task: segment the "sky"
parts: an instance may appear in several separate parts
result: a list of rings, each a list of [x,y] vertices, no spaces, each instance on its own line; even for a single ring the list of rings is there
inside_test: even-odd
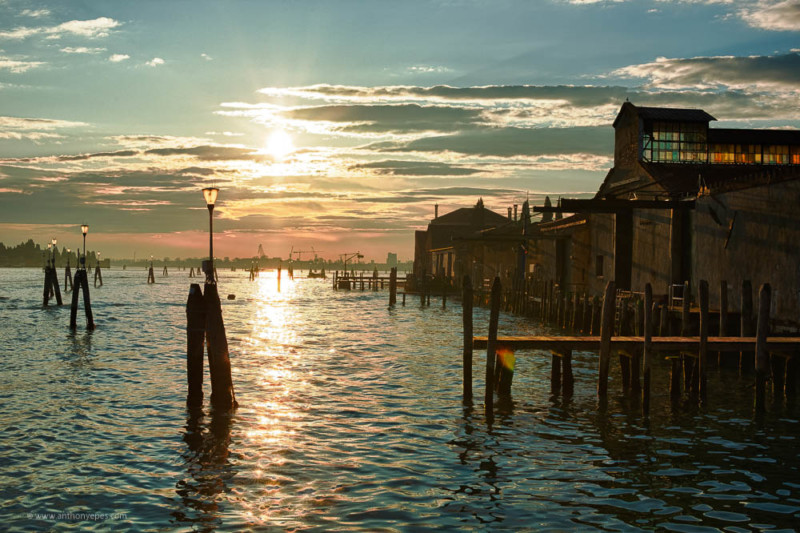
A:
[[[800,0],[431,0],[244,0],[31,1],[0,0],[0,241],[10,246],[29,239],[78,248],[81,223],[89,224],[88,248],[109,257],[198,257],[207,253],[208,212],[200,189],[213,185],[221,189],[214,213],[215,253],[218,257],[252,257],[261,243],[267,255],[287,258],[292,250],[313,250],[326,259],[357,251],[379,262],[393,251],[405,260],[413,257],[414,230],[426,228],[438,203],[440,215],[483,199],[486,207],[504,214],[510,205],[552,197],[591,197],[613,163],[613,119],[626,98],[637,105],[702,108],[718,119],[714,127],[800,128]]]

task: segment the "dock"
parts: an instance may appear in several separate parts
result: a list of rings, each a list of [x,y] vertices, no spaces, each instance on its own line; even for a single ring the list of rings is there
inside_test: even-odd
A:
[[[601,346],[601,336],[510,336],[506,337],[498,337],[496,341],[498,347],[514,350],[544,350],[561,351],[565,350],[582,351],[598,351]],[[738,352],[755,349],[757,337],[708,337],[706,341],[706,349],[725,352]],[[672,352],[681,351],[697,351],[700,345],[701,337],[652,337],[652,350]],[[611,336],[611,350],[618,350],[630,353],[638,349],[643,349],[645,338],[641,336]],[[779,351],[800,350],[800,337],[767,337],[766,348],[771,351]],[[488,345],[488,336],[475,336],[473,340],[473,349],[486,349]]]

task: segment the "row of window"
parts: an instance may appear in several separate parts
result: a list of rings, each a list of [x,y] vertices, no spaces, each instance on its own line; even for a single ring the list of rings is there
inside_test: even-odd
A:
[[[709,145],[707,154],[705,146],[697,143],[661,142],[652,142],[650,149],[646,145],[643,156],[645,160],[656,162],[687,162],[729,164],[775,164],[779,165],[800,164],[800,146],[779,145],[721,144],[713,144]]]

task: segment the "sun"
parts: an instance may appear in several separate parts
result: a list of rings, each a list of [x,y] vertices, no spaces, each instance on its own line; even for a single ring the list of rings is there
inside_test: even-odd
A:
[[[295,149],[291,136],[283,130],[274,130],[266,142],[266,152],[273,156],[277,160],[282,160]]]

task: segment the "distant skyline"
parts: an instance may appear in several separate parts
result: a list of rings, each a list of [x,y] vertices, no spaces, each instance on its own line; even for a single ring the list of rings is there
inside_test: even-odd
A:
[[[526,199],[594,194],[613,162],[613,119],[626,98],[638,105],[702,108],[718,119],[711,127],[800,128],[800,0],[542,0],[482,0],[394,1],[372,0],[239,1],[39,2],[0,0],[0,241],[12,246],[30,238],[42,244],[53,237],[74,249],[80,245],[80,223],[90,224],[89,247],[107,257],[202,256],[207,247],[207,214],[200,188],[213,184],[221,188],[215,215],[215,252],[219,257],[255,256],[260,243],[267,255],[287,257],[291,249],[318,249],[326,259],[357,250],[380,262],[392,251],[405,260],[413,255],[413,230],[426,227],[438,202],[440,215],[483,199],[487,207],[499,212]]]

